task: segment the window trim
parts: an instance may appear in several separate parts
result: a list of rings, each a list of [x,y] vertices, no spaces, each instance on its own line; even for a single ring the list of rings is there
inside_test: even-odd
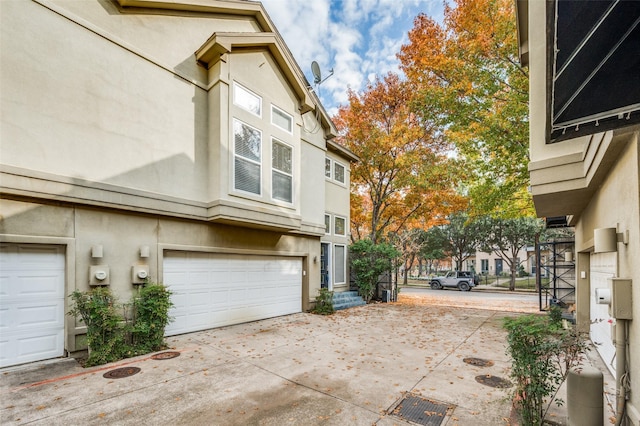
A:
[[[332,160],[333,164],[332,169],[333,169],[332,174],[332,179],[336,182],[342,185],[346,185],[346,173],[347,169],[345,165],[338,161]],[[336,165],[340,165],[343,169],[343,181],[336,179]]]
[[[335,215],[334,214],[333,225],[333,229],[332,227],[333,234],[337,236],[346,237],[347,233],[347,222],[346,217]],[[341,218],[344,222],[344,233],[341,234],[336,231],[336,220]]]
[[[330,180],[332,180],[333,174],[333,160],[329,157],[325,157],[325,179]],[[329,163],[329,168],[327,171],[327,160]],[[328,175],[327,173],[328,171]]]
[[[272,125],[284,131],[289,134],[293,135],[293,129],[294,121],[293,116],[282,109],[273,104],[271,104],[271,125]],[[290,129],[286,129],[282,127],[275,123],[274,122],[273,118],[274,116],[274,112],[273,114],[274,109],[286,116],[290,118],[290,124],[291,128]]]
[[[333,223],[331,214],[325,213],[324,218],[325,216],[325,235],[331,235],[332,227],[332,223]],[[327,233],[327,218],[329,219],[328,228],[329,228]]]
[[[233,120],[232,132],[233,136],[233,147],[232,154],[233,158],[232,171],[232,187],[234,192],[238,192],[243,194],[247,194],[256,197],[262,197],[262,190],[263,178],[262,174],[263,170],[263,163],[262,165],[264,147],[263,136],[263,132],[259,129],[245,122],[234,117]],[[236,153],[235,124],[236,122],[255,130],[260,134],[260,157],[258,161],[248,158]],[[260,192],[257,193],[246,191],[236,187],[236,158],[239,158],[243,160],[259,166],[259,184]]]
[[[263,101],[262,97],[238,82],[234,81],[233,84],[233,104],[255,116],[262,118],[262,105]],[[236,88],[238,88],[257,98],[259,102],[259,113],[257,114],[253,111],[252,111],[241,104],[237,102]]]
[[[333,262],[334,260],[333,277],[334,281],[333,284],[336,285],[346,284],[347,276],[347,270],[346,266],[347,260],[347,248],[346,244],[333,244]],[[336,271],[336,266],[339,264],[336,260],[336,254],[337,252],[336,247],[342,247],[344,256],[343,257],[343,261],[341,262],[341,266],[344,279],[343,281],[337,281],[336,276],[337,276]]]
[[[295,200],[294,198],[295,190],[295,182],[294,178],[295,166],[295,161],[294,163],[295,155],[294,146],[279,139],[272,136],[271,139],[271,162],[270,166],[271,170],[271,195],[270,193],[271,200],[277,203],[284,203],[288,205],[293,205]],[[273,164],[273,148],[276,143],[283,145],[290,148],[291,152],[291,171],[289,175],[286,172],[276,169]],[[274,197],[274,184],[273,173],[275,172],[280,173],[283,175],[289,176],[291,179],[291,201],[281,200]]]

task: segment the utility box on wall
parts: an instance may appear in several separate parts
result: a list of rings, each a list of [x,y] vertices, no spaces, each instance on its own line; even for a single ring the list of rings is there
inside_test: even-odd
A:
[[[618,319],[631,320],[632,318],[632,279],[612,278],[610,280],[611,296],[611,303],[609,308],[611,317]]]

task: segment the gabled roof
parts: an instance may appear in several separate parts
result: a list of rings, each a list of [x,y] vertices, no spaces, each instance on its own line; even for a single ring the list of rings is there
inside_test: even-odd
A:
[[[215,33],[195,52],[196,60],[208,68],[218,60],[222,54],[231,52],[235,49],[254,48],[265,48],[270,52],[294,90],[300,101],[300,114],[315,110],[319,111],[321,121],[326,130],[324,135],[330,139],[336,136],[337,130],[317,97],[312,94],[308,83],[303,73],[261,3],[247,0],[135,0],[117,0],[121,7],[186,11],[241,16],[250,16],[257,22],[263,32],[247,33]]]
[[[305,113],[313,110],[315,106],[305,83],[295,71],[296,64],[288,51],[283,48],[282,43],[274,32],[264,32],[262,33],[215,33],[195,52],[196,60],[200,63],[208,68],[218,61],[221,55],[230,52],[234,49],[241,48],[253,48],[258,47],[267,48],[276,61],[300,100],[300,112]]]

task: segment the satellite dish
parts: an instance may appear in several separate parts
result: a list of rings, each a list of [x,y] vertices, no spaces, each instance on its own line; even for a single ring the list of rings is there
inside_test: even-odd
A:
[[[320,68],[318,63],[314,60],[311,65],[311,69],[314,77],[314,84],[318,84],[322,81]]]

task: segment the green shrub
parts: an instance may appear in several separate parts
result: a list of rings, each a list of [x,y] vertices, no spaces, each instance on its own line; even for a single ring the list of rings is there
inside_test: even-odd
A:
[[[379,278],[383,273],[391,271],[393,267],[393,261],[399,256],[399,252],[390,244],[385,243],[375,244],[368,239],[358,241],[350,246],[351,262],[351,269],[355,276],[355,282],[359,290],[359,294],[369,303],[375,291]]]
[[[122,329],[122,318],[117,312],[117,306],[110,290],[104,287],[97,287],[88,292],[74,291],[70,296],[75,305],[68,313],[84,322],[87,328],[87,343],[89,351],[89,356],[87,362],[88,366],[107,363],[123,358],[128,348],[125,341],[125,335]]]
[[[141,288],[138,296],[134,298],[133,305],[134,319],[131,332],[133,346],[146,353],[163,349],[165,347],[164,338],[164,331],[166,326],[170,321],[168,313],[172,305],[170,298],[171,293],[165,286],[158,284],[148,284]]]
[[[170,321],[168,312],[172,304],[170,300],[171,292],[162,285],[150,283],[143,286],[132,302],[126,305],[118,305],[108,287],[97,287],[87,292],[74,291],[70,296],[73,302],[73,307],[68,313],[84,322],[87,327],[87,342],[89,353],[86,365],[91,366],[112,362],[128,357],[144,354],[164,348],[164,329]],[[131,308],[131,318],[126,318],[118,312],[124,312],[127,306]]]
[[[317,297],[316,298],[316,304],[313,312],[317,314],[325,315],[329,315],[334,313],[333,299],[333,291],[330,291],[326,288],[321,288]]]
[[[508,333],[508,353],[512,360],[512,369],[510,374],[515,383],[514,405],[518,408],[524,425],[529,426],[543,425],[544,419],[561,385],[565,381],[570,368],[579,364],[586,350],[585,340],[574,328],[566,329],[562,328],[561,313],[553,309],[550,316],[530,315],[505,319],[504,326]],[[564,402],[559,399],[555,399],[558,406]]]

